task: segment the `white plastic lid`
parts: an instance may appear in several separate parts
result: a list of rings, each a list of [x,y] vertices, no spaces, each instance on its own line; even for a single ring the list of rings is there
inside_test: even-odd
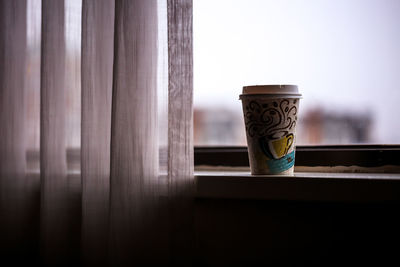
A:
[[[255,85],[253,86],[244,86],[243,89],[243,95],[253,95],[257,94],[276,95],[286,95],[297,96],[301,97],[301,94],[299,93],[297,85]]]

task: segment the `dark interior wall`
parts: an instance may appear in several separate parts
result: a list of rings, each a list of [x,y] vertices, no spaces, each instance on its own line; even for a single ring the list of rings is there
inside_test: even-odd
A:
[[[345,266],[351,264],[358,266],[365,264],[379,266],[400,266],[400,229],[399,202],[351,203],[305,202],[227,199],[195,199],[195,265],[200,266],[306,266]],[[39,184],[35,183],[34,190],[26,195],[24,210],[28,211],[24,216],[24,225],[6,224],[3,216],[1,221],[2,233],[0,240],[0,250],[1,266],[35,265],[41,264],[40,239],[40,203]],[[77,266],[80,261],[80,244],[81,200],[79,191],[73,189],[70,200],[70,230],[69,259],[65,266]]]
[[[398,203],[336,203],[266,201],[244,200],[196,199],[196,220],[197,256],[196,261],[199,266],[230,266],[234,265],[251,266],[257,265],[270,266],[346,266],[350,264],[357,266],[364,264],[380,266],[400,266],[400,245],[399,214]]]
[[[17,188],[19,193],[10,198],[7,204],[8,210],[5,212],[0,210],[0,266],[44,266],[41,239],[41,216],[43,216],[41,209],[40,182],[40,173],[27,176],[23,187]],[[68,203],[66,211],[68,220],[65,224],[67,228],[66,231],[68,234],[66,242],[60,250],[65,251],[65,261],[63,258],[63,263],[56,266],[78,266],[80,261],[81,239],[81,223],[82,219],[81,214],[81,197],[79,176],[69,177],[68,192]],[[54,206],[58,206],[56,202]]]

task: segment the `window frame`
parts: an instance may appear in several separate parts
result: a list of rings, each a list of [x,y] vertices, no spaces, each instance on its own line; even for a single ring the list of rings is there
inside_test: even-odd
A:
[[[355,166],[369,168],[373,168],[389,166],[396,166],[395,170],[400,170],[400,145],[366,145],[329,145],[307,146],[296,146],[296,161],[295,166],[300,166],[313,167],[320,166],[324,167],[347,166]],[[247,147],[241,146],[194,146],[194,167],[202,165],[210,166],[245,167],[249,166]]]

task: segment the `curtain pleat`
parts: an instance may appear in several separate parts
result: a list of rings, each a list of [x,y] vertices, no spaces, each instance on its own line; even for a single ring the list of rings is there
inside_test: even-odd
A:
[[[193,113],[192,109],[193,87],[193,62],[192,51],[193,47],[192,28],[192,0],[168,0],[167,4],[168,12],[168,114],[168,146],[168,190],[170,198],[170,215],[171,225],[170,232],[171,240],[170,245],[171,257],[175,265],[189,265],[193,259],[194,238],[193,219],[193,201],[194,189],[193,166],[193,129],[192,125]]]
[[[82,92],[81,159],[82,203],[82,248],[84,263],[92,265],[100,265],[107,261],[108,254],[107,249],[108,244],[110,171],[111,110],[114,42],[114,1],[104,0],[83,0],[82,11]]]
[[[193,46],[192,41],[192,0],[168,0],[168,62],[169,78],[168,82],[169,98],[169,161],[170,191],[172,194],[189,193],[192,191],[180,190],[188,187],[180,187],[184,184],[190,188],[193,184],[193,129],[192,124],[193,114],[192,110],[193,96],[193,63],[192,50]]]
[[[158,229],[157,225],[158,207],[158,174],[159,160],[158,156],[157,101],[157,0],[122,0],[115,3],[115,30],[113,87],[112,106],[111,157],[110,249],[112,264],[141,264],[149,265],[162,261],[158,254]]]
[[[0,142],[1,156],[0,167],[0,175],[13,174],[24,174],[26,162],[25,160],[24,121],[24,87],[26,55],[26,0],[20,0],[14,1],[0,0],[0,33],[2,37],[0,40],[0,87],[0,120],[1,124],[0,131],[1,135]]]
[[[41,71],[41,88],[40,139],[40,162],[41,184],[41,242],[42,252],[44,259],[47,264],[66,264],[68,259],[68,187],[66,157],[65,136],[65,50],[65,39],[64,0],[42,0]]]
[[[29,185],[25,175],[26,166],[25,153],[25,111],[24,102],[25,94],[26,54],[26,17],[27,5],[25,0],[18,0],[14,1],[0,0],[0,244],[0,257],[3,263],[7,264],[9,259],[18,262],[17,253],[26,253],[29,246],[25,241],[27,233],[27,218],[29,214],[29,206],[27,206],[27,200],[26,190]]]

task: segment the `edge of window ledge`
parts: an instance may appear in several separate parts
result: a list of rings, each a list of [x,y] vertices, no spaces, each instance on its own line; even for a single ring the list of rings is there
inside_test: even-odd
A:
[[[265,176],[252,176],[249,172],[237,171],[195,171],[196,187],[196,198],[237,199],[278,200],[295,201],[340,202],[400,202],[400,175],[396,174],[368,173],[316,173],[298,172],[291,176],[281,176],[277,175]]]

